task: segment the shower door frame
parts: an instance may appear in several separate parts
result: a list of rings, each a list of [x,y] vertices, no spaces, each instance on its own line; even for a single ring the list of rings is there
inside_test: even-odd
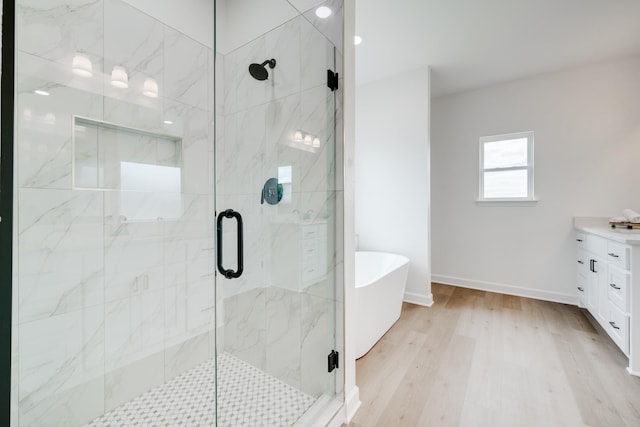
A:
[[[11,376],[12,312],[13,236],[13,186],[14,116],[15,24],[15,0],[3,0],[2,9],[2,42],[1,109],[0,186],[0,344],[0,424],[9,426],[11,413]]]

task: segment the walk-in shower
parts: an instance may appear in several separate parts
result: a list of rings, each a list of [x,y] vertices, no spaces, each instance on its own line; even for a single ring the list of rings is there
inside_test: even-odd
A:
[[[12,318],[11,426],[189,425],[194,426],[305,426],[329,416],[342,398],[342,354],[342,166],[342,91],[327,87],[327,70],[342,74],[342,1],[262,0],[173,1],[113,0],[16,0],[15,106],[14,263]],[[328,18],[320,18],[313,12],[320,4],[334,11]]]
[[[254,63],[250,64],[249,71],[252,77],[260,81],[268,79],[268,71],[266,68],[267,64],[271,70],[276,67],[276,61],[275,59],[265,60],[262,64]]]

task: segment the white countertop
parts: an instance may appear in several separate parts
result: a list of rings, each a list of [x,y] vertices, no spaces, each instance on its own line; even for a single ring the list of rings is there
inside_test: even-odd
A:
[[[608,222],[610,218],[578,217],[574,217],[574,227],[578,230],[586,232],[625,244],[629,244],[640,245],[640,230],[612,229]]]

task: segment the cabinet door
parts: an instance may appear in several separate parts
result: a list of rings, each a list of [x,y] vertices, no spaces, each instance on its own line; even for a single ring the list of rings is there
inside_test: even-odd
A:
[[[586,275],[579,272],[577,275],[577,281],[578,303],[579,307],[583,308],[587,308],[587,296],[586,294],[588,286],[588,279]]]
[[[606,264],[599,260],[599,259],[592,256],[589,260],[589,271],[586,292],[587,308],[598,321],[603,322],[605,318],[604,313],[601,313],[599,305],[601,288],[600,283],[602,280],[601,275],[606,279],[606,273],[601,271],[606,268]]]
[[[597,305],[598,303],[598,314],[597,318],[603,326],[608,324],[608,263],[604,260],[600,258],[595,259],[594,267],[596,279],[596,286],[598,297]]]

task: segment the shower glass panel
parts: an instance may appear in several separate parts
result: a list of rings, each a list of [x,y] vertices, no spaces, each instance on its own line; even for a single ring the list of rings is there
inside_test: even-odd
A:
[[[203,426],[304,426],[330,419],[342,400],[342,257],[342,146],[342,80],[336,88],[328,84],[328,75],[342,74],[342,0],[184,0],[16,0],[15,230],[13,295],[12,426],[184,425]],[[319,18],[314,11],[322,5],[333,11],[328,18]]]
[[[243,216],[244,273],[238,278],[216,277],[219,425],[232,425],[243,422],[249,425],[308,425],[319,420],[341,396],[342,372],[339,368],[329,372],[328,358],[332,351],[341,351],[342,306],[342,189],[336,166],[341,162],[341,86],[336,91],[328,87],[328,71],[341,74],[342,54],[342,1],[252,1],[218,0],[216,4],[216,209],[218,213],[231,209]],[[237,222],[225,220],[220,244],[225,270],[237,266]],[[315,10],[322,6],[329,7],[332,13],[327,19],[318,18]],[[232,370],[251,372],[249,381],[235,380]],[[230,402],[239,402],[240,412],[229,413]]]
[[[213,224],[213,88],[213,6],[199,1],[180,2],[184,7],[199,8],[189,26],[171,16],[172,1],[145,2],[136,0],[18,0],[16,18],[17,68],[16,153],[17,230],[15,283],[17,352],[14,358],[17,407],[12,426],[135,425],[139,422],[160,425],[215,425],[214,243]],[[196,28],[211,28],[209,39]]]

